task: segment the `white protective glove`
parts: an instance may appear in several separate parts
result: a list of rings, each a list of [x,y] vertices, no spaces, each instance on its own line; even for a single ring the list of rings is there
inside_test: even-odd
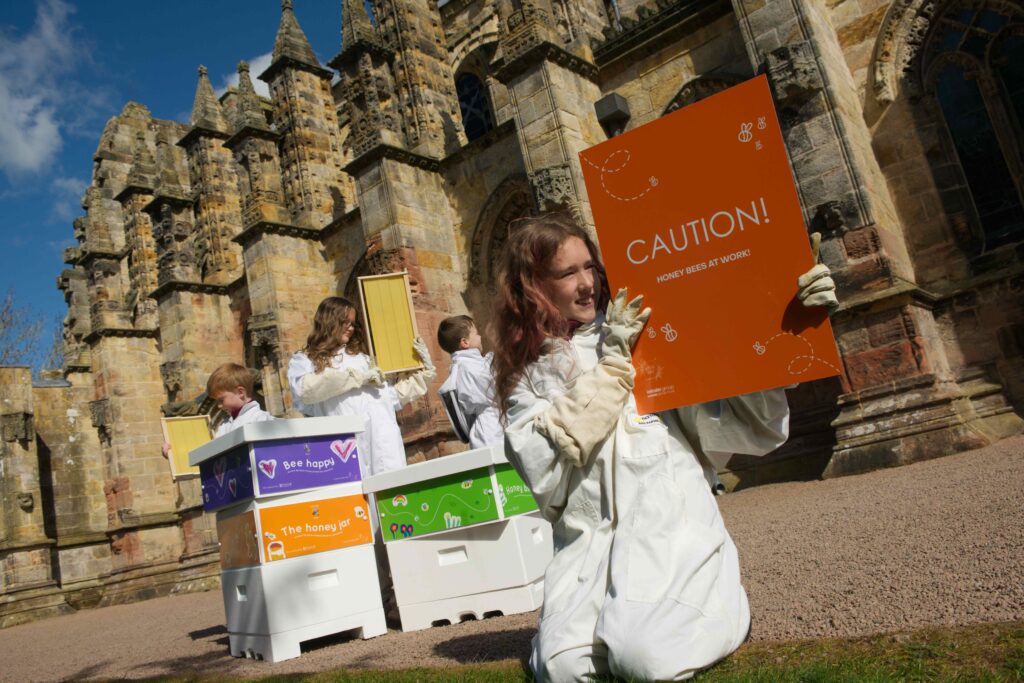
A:
[[[300,378],[298,384],[299,394],[298,398],[301,403],[307,405],[318,403],[371,383],[379,385],[383,384],[383,376],[378,368],[374,366],[367,371],[360,370],[353,368],[337,368],[329,367],[319,372],[309,373]]]
[[[413,347],[416,354],[425,367],[423,368],[434,371],[435,367],[426,344],[422,337],[418,336],[413,341]]]
[[[621,358],[631,359],[631,347],[652,313],[648,306],[642,310],[643,298],[642,294],[627,302],[628,295],[626,288],[620,288],[614,299],[608,303],[605,321],[602,327],[602,356],[615,355]]]
[[[426,396],[430,383],[436,375],[436,370],[426,345],[422,338],[417,336],[413,342],[414,350],[425,367],[396,382],[394,387],[400,406],[404,406],[414,400]]]
[[[806,307],[825,306],[831,314],[839,305],[834,282],[830,275],[830,270],[826,264],[818,263],[798,278],[798,298]],[[820,233],[813,233],[811,237],[813,258],[817,263],[820,241]]]
[[[383,373],[376,364],[372,364],[366,374],[366,383],[380,387],[385,385],[386,379]]]
[[[550,408],[535,419],[536,429],[550,440],[565,458],[577,466],[585,465],[596,448],[614,429],[634,385],[635,370],[632,366],[630,348],[651,314],[650,308],[641,310],[643,296],[637,297],[627,303],[627,292],[623,287],[608,305],[605,322],[602,327],[602,355],[597,365],[591,370],[579,376],[567,392],[553,401]]]

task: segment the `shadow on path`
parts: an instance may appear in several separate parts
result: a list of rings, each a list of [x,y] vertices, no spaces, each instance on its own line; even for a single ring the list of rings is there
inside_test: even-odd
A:
[[[189,637],[194,641],[216,635],[227,634],[227,630],[225,625],[216,625],[216,626],[195,630],[188,633]],[[220,642],[220,639],[212,642]]]
[[[433,649],[437,655],[456,660],[461,663],[477,663],[515,659],[526,665],[530,650],[530,642],[537,628],[521,628],[514,630],[488,632],[453,638],[436,644]]]

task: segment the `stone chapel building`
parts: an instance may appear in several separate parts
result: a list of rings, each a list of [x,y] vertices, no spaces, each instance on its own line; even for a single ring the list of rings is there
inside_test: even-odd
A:
[[[844,368],[841,378],[803,384],[791,393],[792,439],[761,463],[734,457],[725,478],[732,487],[794,477],[830,476],[904,463],[983,445],[1021,430],[1024,381],[1024,3],[1020,0],[426,0],[368,0],[343,0],[340,52],[326,66],[318,61],[294,15],[291,0],[284,0],[270,67],[260,75],[239,64],[239,85],[218,99],[201,66],[189,125],[153,118],[143,104],[130,103],[106,124],[95,154],[93,175],[58,284],[67,299],[64,376],[32,384],[27,368],[0,368],[0,492],[0,627],[76,609],[217,585],[218,551],[213,519],[203,514],[196,480],[173,481],[161,453],[160,415],[196,414],[213,408],[202,394],[210,370],[230,359],[258,370],[266,409],[285,416],[292,405],[285,376],[289,355],[303,345],[317,301],[329,294],[353,295],[358,275],[408,270],[417,316],[443,377],[448,363],[431,334],[442,317],[467,312],[486,325],[494,266],[510,220],[539,211],[568,210],[587,226],[592,223],[577,152],[762,72],[769,76],[808,227],[823,233],[822,254],[838,284],[841,307],[833,319]],[[410,460],[437,457],[458,448],[436,397],[407,408],[400,418]],[[270,84],[269,100],[253,92],[253,76]]]

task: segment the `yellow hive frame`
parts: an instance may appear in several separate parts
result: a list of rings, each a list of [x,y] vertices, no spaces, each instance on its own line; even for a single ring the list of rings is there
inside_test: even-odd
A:
[[[407,271],[396,273],[358,278],[360,298],[365,322],[366,340],[370,353],[376,360],[378,367],[385,373],[389,373],[416,370],[424,366],[413,351],[413,341],[418,335]]]
[[[208,414],[196,416],[161,418],[161,425],[165,441],[171,445],[171,451],[168,457],[172,475],[175,479],[189,477],[198,476],[200,471],[198,466],[189,466],[188,457],[190,451],[210,441],[211,437],[210,423]]]

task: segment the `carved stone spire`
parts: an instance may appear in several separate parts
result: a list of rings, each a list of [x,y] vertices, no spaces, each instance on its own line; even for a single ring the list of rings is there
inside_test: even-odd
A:
[[[167,128],[162,125],[157,132],[156,144],[157,150],[156,156],[157,170],[156,194],[174,198],[183,198],[187,196],[185,189],[186,183],[183,182],[175,165],[175,158]]]
[[[268,132],[270,129],[266,121],[259,98],[254,89],[251,81],[249,65],[245,60],[238,63],[239,82],[238,83],[236,132],[249,127]]]
[[[147,144],[143,132],[139,131],[136,135],[136,139],[133,151],[133,161],[129,172],[127,186],[136,188],[152,190],[155,186],[156,164]]]
[[[293,12],[292,5],[292,0],[282,0],[282,15],[272,54],[273,63],[285,58],[320,68],[320,64]]]
[[[361,43],[377,47],[382,47],[378,32],[367,13],[363,0],[342,0],[342,16],[341,53],[344,54]]]
[[[199,78],[191,116],[191,125],[195,128],[202,128],[227,135],[229,131],[222,109],[217,99],[207,74],[207,70],[205,66],[200,65],[198,70]]]

